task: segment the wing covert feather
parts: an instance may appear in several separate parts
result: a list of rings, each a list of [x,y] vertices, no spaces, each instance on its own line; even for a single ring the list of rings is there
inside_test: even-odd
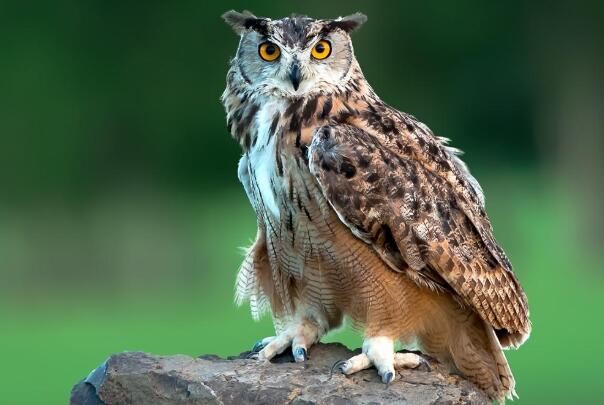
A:
[[[316,131],[309,152],[309,165],[311,173],[315,176],[325,196],[340,218],[358,237],[371,244],[384,260],[395,270],[406,272],[421,285],[453,292],[465,304],[471,306],[496,329],[504,329],[510,333],[529,334],[530,328],[526,296],[518,282],[505,255],[494,239],[488,218],[475,193],[471,201],[467,195],[476,189],[461,188],[448,177],[412,154],[407,155],[394,151],[375,136],[356,126],[344,124],[322,127]],[[458,167],[451,154],[444,153],[449,157],[446,167]]]

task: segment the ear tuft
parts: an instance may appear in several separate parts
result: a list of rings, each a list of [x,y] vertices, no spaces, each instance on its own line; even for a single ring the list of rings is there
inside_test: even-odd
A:
[[[230,25],[237,35],[241,35],[248,29],[252,28],[257,31],[264,33],[266,30],[266,24],[267,20],[262,18],[258,18],[249,11],[245,10],[242,13],[232,10],[225,12],[222,16],[226,23]]]
[[[367,21],[367,16],[359,12],[350,15],[345,17],[341,17],[337,19],[330,22],[330,26],[333,28],[339,28],[343,30],[348,33],[356,30]]]

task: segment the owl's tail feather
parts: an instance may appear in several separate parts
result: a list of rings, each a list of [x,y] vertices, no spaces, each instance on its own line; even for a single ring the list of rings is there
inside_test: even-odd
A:
[[[515,390],[515,380],[503,351],[500,341],[492,327],[485,323],[485,330],[489,339],[491,350],[497,364],[499,375],[504,389],[503,393],[507,399],[513,400],[515,398],[519,398]],[[505,398],[501,398],[499,402],[505,402]]]
[[[495,332],[500,343],[502,348],[505,349],[513,348],[515,349],[519,347],[529,338],[530,334],[530,326],[528,332],[513,332],[513,333],[503,330],[499,330]]]
[[[454,330],[455,336],[450,341],[450,351],[453,362],[460,371],[480,388],[484,390],[491,399],[496,400],[500,403],[505,403],[506,398],[511,400],[517,397],[515,390],[515,381],[499,340],[492,327],[476,317],[471,316],[465,325],[458,325]]]

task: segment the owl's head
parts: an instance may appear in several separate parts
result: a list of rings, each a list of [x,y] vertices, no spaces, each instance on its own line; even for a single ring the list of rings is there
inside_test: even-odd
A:
[[[247,90],[280,95],[286,97],[297,97],[316,91],[325,91],[341,87],[350,79],[351,69],[356,63],[351,40],[349,34],[366,22],[366,16],[359,13],[331,20],[318,20],[303,16],[294,16],[277,20],[257,17],[246,11],[242,13],[230,11],[224,14],[223,18],[241,38],[236,56],[233,61],[243,80]]]

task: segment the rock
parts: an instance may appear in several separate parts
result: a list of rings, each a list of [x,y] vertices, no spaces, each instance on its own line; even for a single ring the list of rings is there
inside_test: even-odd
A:
[[[316,344],[311,349],[307,363],[293,363],[292,355],[286,352],[269,364],[246,358],[247,353],[225,359],[212,355],[206,355],[196,358],[182,355],[166,356],[156,356],[139,352],[126,352],[114,355],[73,388],[70,403],[74,405],[158,404],[293,404],[299,405],[322,404],[490,404],[484,393],[469,382],[458,376],[449,374],[435,361],[430,359],[430,367],[398,370],[396,380],[387,387],[382,383],[375,369],[365,370],[348,377],[335,372],[330,380],[330,368],[337,360],[346,359],[360,351],[353,352],[340,344]]]

